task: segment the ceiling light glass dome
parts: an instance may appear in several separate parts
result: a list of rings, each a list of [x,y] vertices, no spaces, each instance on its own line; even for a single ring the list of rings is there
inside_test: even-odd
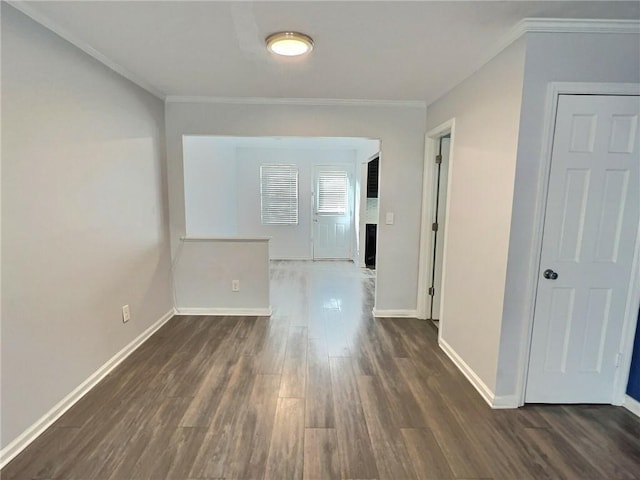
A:
[[[313,49],[313,40],[307,35],[301,33],[288,31],[286,32],[277,32],[267,37],[266,44],[269,51],[277,55],[290,56],[297,56],[305,54],[309,52]]]

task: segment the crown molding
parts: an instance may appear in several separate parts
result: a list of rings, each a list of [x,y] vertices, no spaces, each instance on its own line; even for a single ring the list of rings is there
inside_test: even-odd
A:
[[[565,33],[616,34],[640,34],[640,20],[609,20],[587,19],[566,19],[544,18],[525,18],[519,22],[489,50],[488,54],[483,60],[481,66],[496,56],[502,51],[521,37],[527,33]]]
[[[601,34],[640,34],[640,20],[616,20],[582,19],[536,18],[525,18],[520,21],[491,47],[487,51],[485,55],[479,57],[475,67],[469,70],[462,79],[453,83],[453,89],[471,75],[476,72],[500,53],[527,33],[578,33]],[[437,98],[441,98],[449,92],[444,92]]]
[[[522,30],[522,33],[603,33],[626,34],[640,34],[640,20],[611,20],[589,19],[557,19],[535,18],[525,18],[516,25],[516,29]]]
[[[28,0],[3,0],[7,3],[119,74],[166,103],[204,103],[258,105],[338,106],[417,108],[425,108],[428,102],[417,100],[388,100],[297,98],[237,97],[191,96],[167,95],[94,48],[92,45],[80,39],[63,27],[30,5]],[[634,20],[565,19],[549,18],[525,18],[519,22],[505,35],[488,50],[486,55],[482,56],[469,74],[475,72],[526,33],[572,33],[613,34],[640,34],[640,21]]]
[[[31,6],[27,0],[3,0],[7,3],[32,19],[65,40],[100,62],[117,73],[145,90],[154,96],[162,100],[165,98],[165,94],[147,82],[97,50],[88,43],[80,39],[36,9]]]
[[[417,100],[379,100],[357,99],[334,99],[312,98],[280,98],[258,97],[224,97],[202,96],[190,96],[168,95],[165,99],[165,103],[200,103],[254,105],[282,105],[305,106],[328,106],[373,107],[419,108],[426,108],[426,102]]]

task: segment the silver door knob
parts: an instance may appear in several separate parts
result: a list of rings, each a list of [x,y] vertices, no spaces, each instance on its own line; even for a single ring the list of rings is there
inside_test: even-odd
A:
[[[555,280],[558,278],[558,274],[554,271],[552,269],[548,269],[543,272],[543,277],[546,279]]]

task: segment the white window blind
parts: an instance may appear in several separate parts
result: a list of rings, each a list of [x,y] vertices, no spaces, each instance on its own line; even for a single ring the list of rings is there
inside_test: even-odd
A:
[[[260,170],[261,182],[261,217],[263,225],[293,225],[298,224],[298,168],[292,165],[262,165]]]
[[[347,172],[343,171],[321,171],[318,175],[318,186],[317,213],[322,214],[345,214],[347,210],[348,196],[348,181]]]

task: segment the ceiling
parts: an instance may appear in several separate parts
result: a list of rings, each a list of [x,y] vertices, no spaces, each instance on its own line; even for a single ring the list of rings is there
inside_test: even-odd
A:
[[[97,52],[96,56],[159,95],[234,97],[357,99],[432,102],[469,75],[483,63],[521,19],[528,17],[563,18],[640,19],[640,2],[604,1],[359,1],[286,1],[225,2],[217,1],[78,1],[10,2],[17,7],[85,49]],[[278,30],[297,30],[312,36],[316,44],[313,52],[304,58],[274,58],[264,48],[264,37]]]

